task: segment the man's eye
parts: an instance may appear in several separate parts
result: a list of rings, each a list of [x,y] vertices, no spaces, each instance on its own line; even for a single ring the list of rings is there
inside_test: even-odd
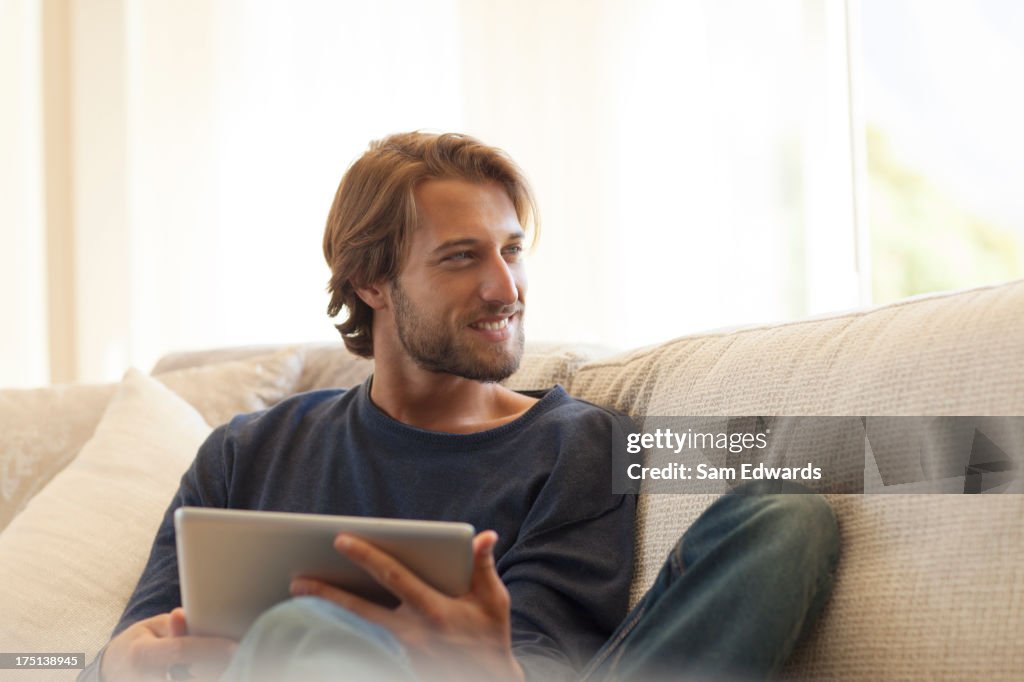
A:
[[[520,255],[523,251],[523,247],[520,245],[513,245],[505,248],[505,253],[515,255]]]
[[[449,261],[458,261],[469,260],[472,256],[472,252],[467,251],[463,251],[447,255],[444,260]]]

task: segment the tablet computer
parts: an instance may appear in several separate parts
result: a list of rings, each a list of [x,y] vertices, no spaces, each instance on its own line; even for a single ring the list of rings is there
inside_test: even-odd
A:
[[[405,520],[279,512],[180,507],[174,513],[180,589],[190,635],[220,636],[240,639],[259,615],[274,605],[290,598],[290,580],[299,576],[318,578],[382,605],[397,605],[397,600],[365,572],[336,551],[332,541],[342,530],[364,539],[392,555],[423,580],[445,594],[457,597],[470,589],[474,527],[465,523]]]

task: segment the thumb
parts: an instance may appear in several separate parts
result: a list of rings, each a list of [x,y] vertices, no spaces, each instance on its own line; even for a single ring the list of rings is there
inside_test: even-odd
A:
[[[473,542],[473,569],[471,590],[476,592],[482,589],[492,588],[496,583],[500,584],[500,579],[497,574],[493,551],[498,539],[497,533],[491,530],[487,530],[475,535]]]
[[[170,612],[170,637],[179,637],[187,635],[187,628],[185,616],[183,608],[177,607]]]

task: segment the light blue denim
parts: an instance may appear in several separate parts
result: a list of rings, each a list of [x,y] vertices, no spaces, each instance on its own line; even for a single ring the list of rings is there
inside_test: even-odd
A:
[[[404,648],[389,631],[329,601],[315,597],[305,596],[282,602],[262,615],[247,632],[227,669],[221,677],[221,682],[364,682],[416,680]]]
[[[825,500],[796,484],[778,481],[747,484],[714,502],[677,542],[649,591],[626,618],[580,676],[587,682],[658,682],[670,680],[734,680],[765,679],[777,672],[822,610],[830,594],[839,553],[839,536],[835,516]],[[402,645],[386,630],[324,600],[304,596],[284,603],[264,614],[248,632],[222,681],[245,682],[344,680],[354,682],[377,680],[418,682]]]

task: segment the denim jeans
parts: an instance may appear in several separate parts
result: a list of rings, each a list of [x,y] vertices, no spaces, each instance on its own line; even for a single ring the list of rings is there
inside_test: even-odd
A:
[[[592,682],[684,680],[733,680],[764,679],[779,670],[804,632],[813,624],[830,595],[839,554],[839,539],[836,519],[826,500],[795,483],[777,481],[746,484],[715,501],[684,534],[672,550],[652,586],[584,671],[583,679]]]
[[[839,553],[839,540],[835,516],[823,498],[792,482],[777,481],[746,484],[715,501],[688,529],[670,553],[655,582],[581,674],[586,682],[659,682],[663,680],[729,680],[764,679],[780,669],[802,634],[809,629],[829,597]],[[323,600],[305,596],[282,604],[264,614],[248,632],[222,681],[318,680],[418,680],[401,645],[388,631]]]

